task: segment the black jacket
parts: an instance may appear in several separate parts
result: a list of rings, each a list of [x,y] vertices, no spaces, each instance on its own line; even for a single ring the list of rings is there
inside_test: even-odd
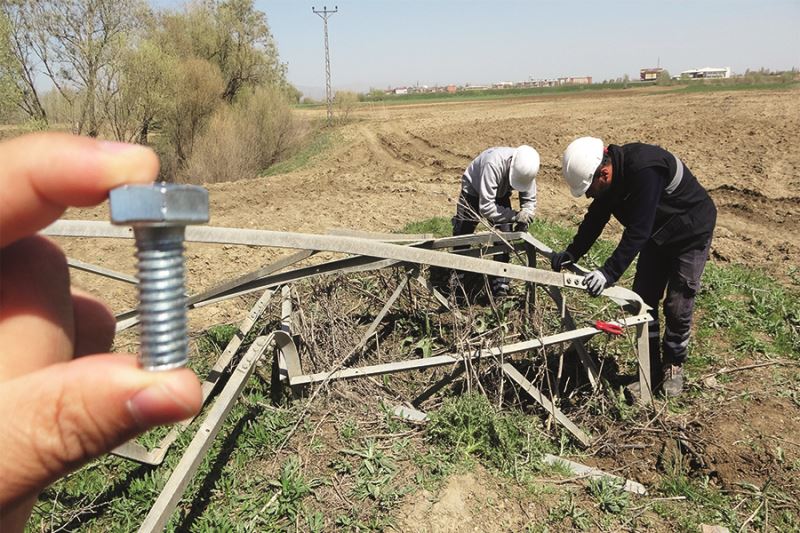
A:
[[[716,208],[711,198],[687,167],[671,153],[658,146],[632,142],[622,146],[610,145],[608,149],[613,168],[612,185],[591,203],[574,239],[567,249],[576,260],[586,253],[599,236],[612,214],[626,229],[617,247],[601,269],[610,284],[616,282],[642,248],[649,242],[677,254],[691,249],[703,247],[712,235],[716,220]]]

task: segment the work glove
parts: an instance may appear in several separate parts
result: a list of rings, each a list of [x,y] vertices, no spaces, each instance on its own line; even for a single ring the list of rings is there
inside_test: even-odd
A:
[[[557,272],[561,271],[563,267],[567,266],[569,264],[574,263],[575,260],[571,253],[567,251],[563,251],[561,252],[553,252],[551,256],[551,269]]]
[[[587,274],[583,279],[583,283],[587,288],[590,295],[594,297],[598,296],[601,294],[608,282],[604,274],[599,270],[595,270]]]
[[[521,224],[529,224],[533,219],[534,215],[533,211],[528,210],[524,209],[519,211],[515,217],[514,221]]]

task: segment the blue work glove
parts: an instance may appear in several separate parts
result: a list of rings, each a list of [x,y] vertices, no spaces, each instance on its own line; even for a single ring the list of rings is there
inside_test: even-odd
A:
[[[583,280],[583,284],[587,287],[589,294],[594,297],[599,296],[606,286],[608,282],[604,274],[599,270],[594,270],[586,275]]]
[[[551,269],[557,272],[562,270],[562,268],[569,264],[574,263],[575,260],[571,253],[567,251],[560,252],[553,252],[551,256]]]

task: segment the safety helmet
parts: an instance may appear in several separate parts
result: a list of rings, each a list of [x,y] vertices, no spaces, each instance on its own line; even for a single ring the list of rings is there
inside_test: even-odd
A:
[[[511,187],[515,190],[522,192],[528,192],[533,189],[540,164],[540,158],[538,152],[532,147],[525,145],[520,145],[515,151],[512,157],[509,177]]]
[[[563,155],[562,168],[563,175],[574,197],[579,197],[585,194],[592,182],[595,172],[603,160],[604,150],[604,144],[601,139],[587,136],[576,139],[568,146]]]

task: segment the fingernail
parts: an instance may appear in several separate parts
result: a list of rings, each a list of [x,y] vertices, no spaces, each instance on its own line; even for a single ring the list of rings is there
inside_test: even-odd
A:
[[[151,148],[142,145],[107,141],[98,142],[100,152],[107,155],[103,163],[108,182],[108,187],[112,188],[119,185],[133,183],[150,183],[157,177],[159,169],[158,158]]]
[[[176,422],[186,419],[193,414],[193,408],[179,395],[171,388],[169,378],[157,382],[135,394],[128,402],[128,408],[131,414],[141,429],[146,429],[158,425]]]

